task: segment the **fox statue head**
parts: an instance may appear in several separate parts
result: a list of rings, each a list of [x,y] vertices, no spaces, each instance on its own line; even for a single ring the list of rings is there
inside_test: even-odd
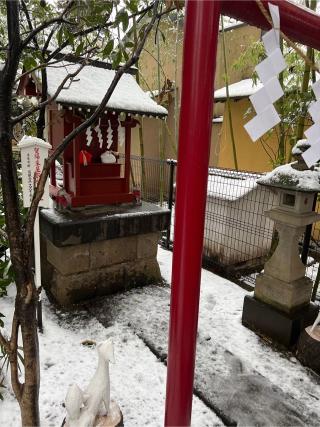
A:
[[[103,358],[106,362],[110,362],[115,363],[114,356],[114,352],[113,343],[111,339],[107,339],[106,341],[100,342],[97,345],[97,349],[99,356]]]

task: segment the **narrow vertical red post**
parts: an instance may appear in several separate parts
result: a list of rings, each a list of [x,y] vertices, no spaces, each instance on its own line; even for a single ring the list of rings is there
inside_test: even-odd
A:
[[[131,131],[132,121],[128,121],[131,119],[127,118],[126,117],[125,126],[125,192],[129,194],[130,188],[130,174],[131,164],[130,160],[131,144]]]
[[[189,426],[191,421],[193,387],[199,304],[202,250],[210,145],[212,121],[214,81],[220,9],[220,1],[200,1],[188,0],[186,8],[186,18],[185,25],[182,90],[177,177],[177,194],[175,216],[175,237],[174,244],[169,341],[165,426]]]

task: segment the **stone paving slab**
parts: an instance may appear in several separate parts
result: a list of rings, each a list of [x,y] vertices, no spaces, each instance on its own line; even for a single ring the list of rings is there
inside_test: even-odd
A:
[[[235,424],[239,426],[289,426],[320,425],[320,416],[305,405],[302,400],[296,399],[273,383],[250,366],[250,361],[244,361],[221,345],[209,336],[203,335],[199,330],[198,338],[195,384],[195,393],[217,413],[226,425]],[[169,315],[170,289],[165,286],[154,286],[145,288],[139,288],[125,293],[102,298],[87,305],[88,310],[106,327],[116,322],[131,327],[135,332],[161,360],[166,361],[167,353],[167,339]],[[248,359],[250,356],[250,348],[248,348]]]

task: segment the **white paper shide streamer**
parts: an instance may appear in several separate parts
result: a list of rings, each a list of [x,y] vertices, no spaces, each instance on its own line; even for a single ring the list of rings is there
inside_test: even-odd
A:
[[[91,127],[88,127],[86,130],[86,145],[89,146],[91,145],[93,138],[92,134],[92,130]]]
[[[255,67],[258,76],[263,85],[257,92],[250,96],[250,100],[257,114],[257,115],[244,126],[249,135],[254,142],[260,138],[264,134],[279,123],[281,120],[273,104],[284,95],[284,93],[278,79],[278,74],[282,72],[286,67],[286,63],[279,46],[280,34],[280,21],[279,8],[269,3],[269,8],[273,23],[273,29],[264,34],[262,38],[265,48],[268,57]]]
[[[122,146],[125,142],[125,126],[124,128],[121,124],[121,122],[119,119],[118,130],[118,137],[119,145]]]
[[[313,120],[314,124],[305,131],[304,133],[310,146],[310,148],[303,153],[302,156],[305,162],[309,168],[315,164],[320,158],[320,80],[319,80],[313,84],[312,87],[316,100],[310,104],[308,111]]]
[[[113,142],[112,133],[113,133],[112,130],[111,123],[109,119],[108,123],[107,136],[107,149],[111,149],[110,148]]]
[[[99,122],[94,129],[96,131],[99,143],[99,147],[102,148],[103,144],[103,140],[102,133],[100,125],[101,124],[101,120],[99,120]]]

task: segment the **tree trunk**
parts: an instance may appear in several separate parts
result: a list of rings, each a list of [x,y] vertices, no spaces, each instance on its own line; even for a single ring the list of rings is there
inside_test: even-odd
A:
[[[21,315],[20,319],[24,356],[25,381],[23,388],[22,398],[20,402],[21,416],[23,426],[40,426],[39,407],[39,394],[40,380],[39,357],[39,348],[37,330],[36,314],[37,296],[36,290],[33,285],[31,301],[29,303],[21,302]]]
[[[31,280],[32,275],[29,267],[32,254],[32,241],[26,241],[19,211],[18,190],[16,184],[16,170],[13,165],[12,146],[12,136],[11,113],[13,84],[15,80],[20,57],[19,16],[19,3],[15,1],[7,1],[8,31],[10,44],[10,48],[5,66],[0,72],[0,169],[2,193],[3,198],[6,228],[9,242],[11,260],[14,272],[17,292],[15,304],[15,311],[11,338],[9,342],[9,355],[12,385],[21,410],[22,426],[39,426],[39,407],[38,403],[39,389],[39,354],[37,333],[36,316],[37,290]],[[22,335],[24,355],[24,384],[21,384],[18,378],[18,355],[17,348],[18,336],[20,329]]]
[[[10,250],[11,258],[14,269],[17,292],[15,307],[15,315],[21,330],[24,352],[24,360],[25,382],[21,388],[22,394],[16,392],[20,389],[18,381],[16,387],[13,385],[17,399],[20,405],[22,422],[22,426],[39,426],[39,407],[38,403],[39,389],[39,354],[37,333],[36,314],[37,292],[33,283],[30,281],[31,273],[28,268],[31,254],[30,249],[31,242],[23,244],[23,235],[19,215],[17,197],[17,190],[14,184],[14,171],[12,165],[12,153],[8,146],[11,145],[11,138],[9,143],[7,138],[1,138],[1,119],[0,122],[0,160],[1,182],[3,194],[5,211],[5,216],[10,246]],[[17,352],[15,351],[10,361],[11,364],[17,364]],[[0,103],[0,113],[1,111],[1,101]],[[17,344],[13,342],[13,347]]]
[[[37,122],[37,137],[43,139],[44,139],[45,119],[46,109],[44,108],[40,110],[39,115]],[[47,89],[48,91],[47,84],[47,72],[45,67],[41,72],[41,80],[42,84],[41,97],[41,101],[39,102],[43,102],[47,100]]]

